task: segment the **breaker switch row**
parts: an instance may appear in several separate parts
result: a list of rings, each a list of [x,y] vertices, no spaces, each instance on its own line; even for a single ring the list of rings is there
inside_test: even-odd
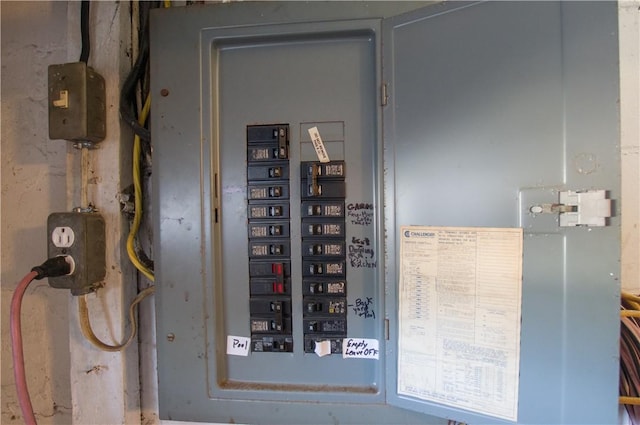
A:
[[[249,205],[248,213],[248,217],[250,220],[255,219],[282,218],[288,218],[290,213],[289,206],[288,202],[284,203],[253,203]]]
[[[345,276],[346,270],[346,263],[343,261],[338,262],[332,261],[327,261],[323,262],[317,261],[303,261],[303,276]]]
[[[288,222],[278,221],[276,222],[251,222],[249,225],[249,238],[269,238],[273,237],[277,238],[282,237],[290,237],[290,227]]]
[[[306,316],[317,316],[328,315],[333,316],[337,315],[341,316],[345,316],[347,312],[347,304],[345,298],[319,298],[313,299],[305,296],[305,309],[302,313]]]
[[[252,352],[293,352],[293,341],[292,337],[280,336],[263,336],[257,335],[252,337],[251,346]]]
[[[289,279],[272,277],[273,278],[252,278],[250,284],[250,291],[251,295],[273,295],[290,294],[291,283]]]
[[[276,124],[247,126],[247,209],[248,227],[250,315],[249,323],[252,340],[251,349],[255,352],[293,352],[291,293],[290,237],[289,164],[289,124]]]
[[[303,253],[308,256],[326,256],[331,257],[335,256],[340,257],[345,257],[345,244],[342,242],[333,242],[315,241],[303,243],[302,248]]]
[[[342,354],[342,346],[343,338],[330,335],[324,335],[320,334],[318,335],[305,335],[304,344],[304,349],[305,353],[314,353],[316,348],[316,344],[325,341],[329,341],[331,354]]]
[[[315,220],[304,218],[302,222],[301,232],[303,237],[327,237],[344,239],[345,235],[345,225],[344,221],[337,221],[334,219],[315,219]]]
[[[319,217],[344,218],[344,201],[303,201],[301,212],[302,217]]]
[[[312,280],[306,279],[303,285],[303,295],[335,295],[346,296],[346,282],[343,280]]]
[[[306,162],[301,164],[301,230],[303,314],[304,352],[314,353],[316,342],[329,340],[333,354],[341,351],[341,338],[347,335],[346,261],[345,200],[346,193],[345,184],[346,171],[344,161],[336,161],[328,163]]]

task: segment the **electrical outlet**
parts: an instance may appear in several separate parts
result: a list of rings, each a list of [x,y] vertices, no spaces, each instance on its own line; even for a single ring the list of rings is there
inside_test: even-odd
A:
[[[48,258],[63,255],[70,257],[73,265],[72,273],[64,276],[49,278],[49,285],[55,288],[70,289],[73,295],[82,295],[93,291],[97,283],[103,281],[106,274],[106,263],[105,259],[106,239],[104,218],[97,213],[73,212],[51,213],[48,218]]]
[[[72,228],[64,226],[54,228],[51,234],[51,239],[55,247],[62,248],[67,248],[72,246],[75,240],[75,234]]]
[[[49,65],[48,70],[49,118],[49,139],[60,139],[91,144],[99,142],[106,137],[106,105],[105,82],[104,78],[84,62]]]

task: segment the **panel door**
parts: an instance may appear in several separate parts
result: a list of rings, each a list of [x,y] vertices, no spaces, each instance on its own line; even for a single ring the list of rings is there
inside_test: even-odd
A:
[[[514,419],[519,423],[614,423],[617,419],[619,310],[619,219],[614,208],[619,199],[617,24],[616,3],[532,2],[485,2],[481,3],[452,3],[411,12],[384,22],[383,79],[386,84],[387,105],[383,108],[385,159],[385,219],[387,235],[387,312],[398,309],[400,265],[400,225],[523,228],[520,364]],[[389,366],[387,370],[387,393],[390,404],[470,423],[512,423],[447,401],[446,395],[487,384],[462,371],[447,381],[439,377],[423,387],[429,398],[398,394],[398,315],[390,315]],[[604,227],[583,226],[560,227],[558,213],[533,213],[531,206],[558,203],[560,192],[604,189],[615,205]],[[436,373],[447,372],[437,365]]]

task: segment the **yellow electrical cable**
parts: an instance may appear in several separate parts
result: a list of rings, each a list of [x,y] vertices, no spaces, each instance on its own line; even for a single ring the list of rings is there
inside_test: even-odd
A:
[[[146,267],[139,259],[135,250],[135,240],[142,218],[142,192],[140,172],[141,141],[137,133],[134,138],[133,151],[133,172],[134,194],[134,217],[127,240],[126,246],[128,255],[131,261],[137,269],[147,277],[150,281],[154,281],[154,273]],[[138,120],[140,125],[144,125],[150,110],[151,100],[150,94],[148,95]]]
[[[640,310],[640,297],[634,295],[626,292],[622,292],[621,295],[623,300],[627,302],[630,306],[637,310]]]
[[[621,296],[624,301],[634,309],[625,310],[621,310],[620,313],[621,318],[626,317],[640,318],[640,297],[627,292],[621,292]],[[619,396],[619,404],[626,405],[640,405],[640,397],[626,396]]]
[[[122,343],[118,345],[110,345],[103,342],[95,335],[91,327],[88,308],[86,299],[86,295],[78,297],[78,306],[79,320],[82,333],[85,338],[96,347],[104,351],[115,352],[124,350],[133,340],[137,332],[137,319],[135,313],[135,308],[142,300],[155,291],[155,287],[151,286],[141,291],[133,300],[129,308],[129,319],[131,323],[131,332],[128,338]]]
[[[141,140],[137,133],[134,137],[133,154],[133,172],[134,194],[134,217],[127,240],[126,248],[130,260],[138,270],[146,276],[150,281],[154,282],[154,273],[145,266],[139,259],[135,250],[135,239],[139,230],[140,225],[142,218],[142,189],[140,173]],[[149,114],[151,103],[151,98],[149,94],[146,99],[138,120],[140,125],[144,125]],[[164,7],[168,9],[171,5],[171,0],[164,0]]]
[[[136,268],[147,277],[150,281],[154,281],[154,274],[140,261],[135,250],[135,239],[139,230],[142,218],[142,191],[140,166],[141,156],[141,140],[137,133],[134,137],[132,160],[133,164],[132,169],[134,188],[134,218],[127,239],[126,247],[129,258]],[[86,339],[99,349],[112,352],[123,350],[129,345],[137,333],[137,319],[135,312],[137,305],[145,298],[155,292],[155,285],[140,291],[129,306],[129,319],[132,327],[130,335],[123,343],[116,345],[110,345],[103,342],[96,336],[91,327],[86,295],[78,297],[78,308],[81,331]],[[149,114],[151,103],[151,98],[148,94],[137,123],[144,125]],[[171,0],[164,0],[164,8],[171,7]]]
[[[630,293],[626,292],[622,291],[624,292],[621,292],[621,295],[623,299],[626,299],[638,302],[640,302],[640,297]]]
[[[629,317],[640,318],[640,311],[634,310],[621,310],[620,313],[621,317]]]
[[[640,405],[640,397],[623,396],[619,396],[619,404],[638,405]]]

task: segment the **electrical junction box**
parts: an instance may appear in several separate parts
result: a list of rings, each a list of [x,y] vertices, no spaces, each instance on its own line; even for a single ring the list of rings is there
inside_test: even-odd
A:
[[[104,78],[84,62],[50,65],[48,69],[49,139],[62,139],[76,142],[95,143],[102,141],[106,136],[106,96]]]
[[[233,423],[448,423],[613,423],[617,421],[619,304],[619,214],[614,210],[601,227],[560,227],[558,214],[535,214],[536,206],[558,203],[558,192],[606,190],[608,199],[619,200],[617,13],[615,2],[455,2],[434,4],[399,2],[257,2],[153,10],[151,18],[152,94],[167,89],[168,96],[153,96],[153,119],[157,337],[160,415],[162,419]]]
[[[105,251],[106,247],[105,221],[100,214],[93,212],[60,212],[50,214],[47,221],[48,237],[48,257],[54,257],[62,255],[69,256],[73,259],[73,272],[68,275],[48,278],[51,287],[69,289],[73,295],[82,295],[93,291],[96,285],[105,279],[106,271]]]

